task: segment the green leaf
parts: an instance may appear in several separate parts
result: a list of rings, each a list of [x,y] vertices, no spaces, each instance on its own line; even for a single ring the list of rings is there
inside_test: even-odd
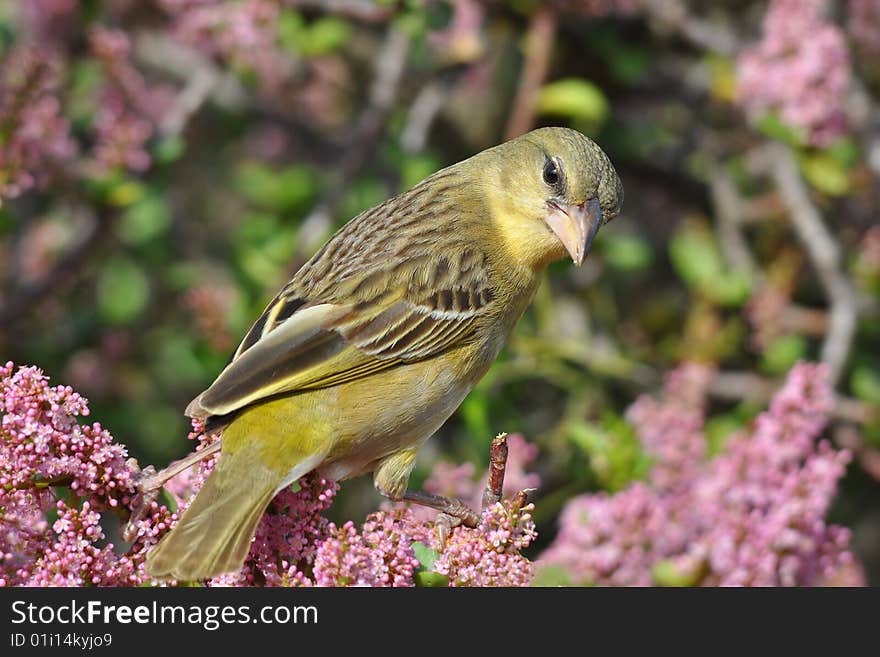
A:
[[[726,443],[728,438],[735,432],[743,428],[744,424],[740,419],[733,414],[717,415],[707,420],[705,424],[705,433],[707,441],[709,455],[713,456],[722,452]]]
[[[742,305],[748,297],[751,287],[751,280],[747,273],[739,271],[727,271],[724,266],[723,259],[712,234],[703,224],[689,222],[676,232],[670,242],[669,248],[671,261],[681,278],[691,287],[716,304],[727,307]]]
[[[651,54],[645,44],[627,37],[615,30],[607,29],[602,28],[590,30],[589,34],[586,38],[586,47],[598,54],[597,60],[608,66],[612,75],[624,83],[631,84],[640,80],[648,73],[651,62]],[[527,14],[534,13],[535,6],[528,8]]]
[[[805,358],[807,351],[807,343],[804,337],[796,334],[790,334],[776,339],[767,346],[762,355],[761,366],[762,370],[770,374],[781,374],[786,372],[799,360]]]
[[[301,44],[301,52],[306,57],[324,55],[336,51],[349,40],[351,32],[350,24],[339,18],[332,16],[326,16],[318,19],[309,25],[307,37]]]
[[[146,187],[141,183],[135,180],[122,178],[124,179],[111,180],[106,190],[106,198],[107,202],[116,207],[126,207],[140,200],[147,191]]]
[[[176,512],[178,509],[178,505],[172,494],[170,493],[163,487],[160,491],[160,502],[166,506],[172,513]]]
[[[444,588],[449,586],[449,578],[445,575],[439,573],[428,571],[424,571],[415,573],[414,580],[417,587],[434,588]]]
[[[186,146],[185,142],[180,137],[166,137],[157,142],[153,150],[154,157],[157,163],[162,164],[169,164],[179,159],[184,154]]]
[[[618,233],[609,233],[600,239],[598,246],[610,266],[621,271],[637,271],[647,268],[653,260],[653,254],[649,243],[641,237]]]
[[[146,306],[149,296],[149,285],[147,277],[141,268],[133,261],[125,257],[117,256],[108,260],[104,265],[99,276],[97,291],[97,301],[100,314],[107,322],[115,324],[124,324],[134,319]]]
[[[829,196],[844,196],[850,191],[850,180],[848,168],[840,160],[830,153],[821,151],[802,155],[800,159],[800,167],[806,180],[818,191]]]
[[[314,57],[328,54],[337,50],[350,39],[351,25],[344,20],[333,16],[326,16],[317,19],[307,24],[299,13],[291,10],[281,10],[277,22],[277,42],[282,48],[306,57]]]
[[[204,380],[205,372],[201,361],[197,356],[196,341],[194,336],[168,331],[163,334],[159,343],[154,349],[153,373],[162,382],[165,390],[172,389],[177,386],[190,389],[199,385]],[[161,422],[154,422],[161,427]]]
[[[703,290],[711,300],[725,307],[734,307],[740,305],[746,301],[749,295],[751,287],[749,275],[744,272],[738,271],[730,271],[715,279],[707,286]]]
[[[418,560],[420,565],[419,568],[427,571],[432,569],[436,561],[440,555],[438,552],[420,542],[414,542],[412,545],[415,555]]]
[[[276,40],[281,47],[292,52],[299,52],[299,43],[305,30],[305,23],[300,13],[287,9],[282,9],[278,15],[276,25]]]
[[[427,177],[435,172],[440,168],[439,163],[436,158],[430,155],[421,154],[409,156],[404,159],[401,165],[401,189],[409,189]]]
[[[347,219],[382,202],[387,198],[388,192],[385,186],[380,180],[370,177],[363,177],[356,180],[350,189],[343,202],[341,213],[343,217]]]
[[[854,166],[858,163],[860,156],[860,150],[856,141],[849,137],[844,137],[837,140],[824,151],[839,163],[846,168],[850,168]]]
[[[802,146],[804,142],[803,132],[783,122],[777,114],[773,113],[768,113],[759,119],[755,124],[756,129],[761,133],[770,138],[795,147]]]
[[[255,162],[247,162],[238,167],[236,178],[236,183],[239,190],[254,205],[268,210],[279,211],[289,211],[301,208],[314,197],[316,181],[311,171],[300,165],[277,169]]]
[[[644,477],[650,467],[651,459],[642,449],[634,428],[627,421],[609,411],[604,413],[599,425],[578,421],[573,422],[568,429],[567,438],[589,458],[590,468],[605,490],[615,491],[623,489],[633,481]]]
[[[104,78],[102,66],[95,59],[75,59],[73,64],[69,71],[69,92],[67,102],[68,113],[75,127],[82,129],[89,128],[94,120],[97,109],[97,100],[100,96],[97,91]]]
[[[482,388],[477,388],[468,395],[460,407],[459,413],[470,436],[481,444],[485,444],[486,436],[492,436],[492,425],[489,412],[490,398],[486,391]]]
[[[117,233],[124,242],[131,244],[140,244],[164,233],[170,225],[171,221],[170,212],[164,200],[157,194],[148,192],[125,210],[116,227]]]
[[[440,555],[439,553],[421,542],[414,542],[412,545],[415,555],[419,562],[419,566],[416,570],[414,578],[417,587],[447,587],[449,583],[448,577],[431,570]]]
[[[605,95],[597,85],[584,79],[574,78],[567,78],[550,83],[542,87],[537,94],[536,103],[536,110],[543,115],[554,115],[583,120],[597,124],[602,122],[608,115],[609,105]]]
[[[853,394],[860,399],[870,403],[880,405],[880,373],[876,368],[865,365],[859,365],[854,370],[850,379],[850,384]]]

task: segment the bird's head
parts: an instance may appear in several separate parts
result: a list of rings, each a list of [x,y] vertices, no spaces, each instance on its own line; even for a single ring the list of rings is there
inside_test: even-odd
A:
[[[487,151],[488,160],[484,165],[492,172],[483,179],[493,221],[513,254],[537,268],[568,254],[577,266],[582,263],[599,228],[619,214],[623,198],[623,189],[619,177],[607,156],[596,143],[575,130],[557,127],[548,127],[535,130]]]

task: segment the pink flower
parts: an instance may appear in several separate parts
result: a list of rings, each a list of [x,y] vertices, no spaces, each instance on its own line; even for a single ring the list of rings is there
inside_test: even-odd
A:
[[[34,45],[12,49],[0,64],[0,204],[3,197],[16,197],[29,188],[46,183],[51,177],[52,170],[76,154],[76,146],[70,135],[70,125],[62,115],[60,102],[57,95],[60,82],[61,66],[57,57],[45,48]]]
[[[772,0],[764,19],[762,42],[742,51],[737,62],[738,76],[737,95],[741,104],[752,118],[758,118],[770,111],[777,112],[783,122],[802,131],[805,141],[816,146],[826,146],[846,132],[843,103],[851,75],[849,56],[843,32],[821,16],[822,0]]]
[[[663,402],[639,399],[629,414],[650,453],[657,459],[648,481],[635,484],[615,495],[599,494],[581,495],[568,503],[560,519],[560,531],[554,543],[541,555],[539,563],[561,565],[577,583],[621,585],[679,584],[781,586],[814,585],[829,582],[859,583],[864,581],[849,547],[849,530],[825,524],[824,519],[850,456],[846,451],[836,451],[825,441],[816,442],[832,407],[832,393],[825,365],[797,364],[767,410],[757,418],[751,430],[729,438],[725,451],[707,462],[700,447],[701,401],[692,399],[684,405],[675,385],[675,379],[694,371],[690,365],[669,378]]]
[[[125,554],[118,554],[113,543],[103,544],[102,512],[127,513],[134,501],[136,472],[126,458],[126,452],[100,424],[80,425],[76,418],[89,415],[88,402],[68,386],[48,386],[47,378],[35,367],[21,367],[16,372],[11,362],[0,368],[0,543],[0,576],[6,585],[136,585],[145,580],[142,566],[146,552],[175,521],[175,516],[164,506],[153,504],[138,524],[136,540]],[[69,493],[62,498],[56,496],[55,487],[65,487]],[[58,514],[50,530],[47,515],[51,510]]]

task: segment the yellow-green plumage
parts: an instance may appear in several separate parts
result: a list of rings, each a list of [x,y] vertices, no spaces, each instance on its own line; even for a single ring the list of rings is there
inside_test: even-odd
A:
[[[297,273],[256,322],[215,382],[189,405],[187,415],[204,418],[210,427],[223,427],[221,457],[217,467],[173,531],[150,553],[146,567],[153,576],[187,580],[207,578],[242,566],[258,520],[274,494],[313,469],[337,481],[371,471],[378,491],[396,500],[403,495],[419,447],[448,418],[490,366],[533,297],[543,268],[569,251],[578,262],[599,224],[586,233],[583,223],[591,210],[606,222],[617,214],[623,196],[620,181],[603,151],[580,133],[561,128],[546,128],[529,133],[434,174],[414,188],[352,219]]]

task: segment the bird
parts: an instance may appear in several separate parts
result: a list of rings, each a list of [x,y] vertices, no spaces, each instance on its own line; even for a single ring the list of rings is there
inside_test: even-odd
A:
[[[207,431],[220,431],[221,449],[217,464],[177,524],[148,554],[146,571],[156,579],[203,580],[242,568],[261,517],[274,496],[311,471],[337,481],[372,472],[375,489],[390,500],[418,502],[462,518],[473,518],[463,503],[406,489],[420,447],[453,413],[492,364],[534,296],[547,264],[568,256],[581,266],[599,228],[619,214],[623,199],[623,186],[608,156],[593,140],[570,128],[548,127],[534,130],[434,173],[412,188],[350,219],[300,268],[256,320],[214,382],[188,405],[185,415],[204,420]]]

